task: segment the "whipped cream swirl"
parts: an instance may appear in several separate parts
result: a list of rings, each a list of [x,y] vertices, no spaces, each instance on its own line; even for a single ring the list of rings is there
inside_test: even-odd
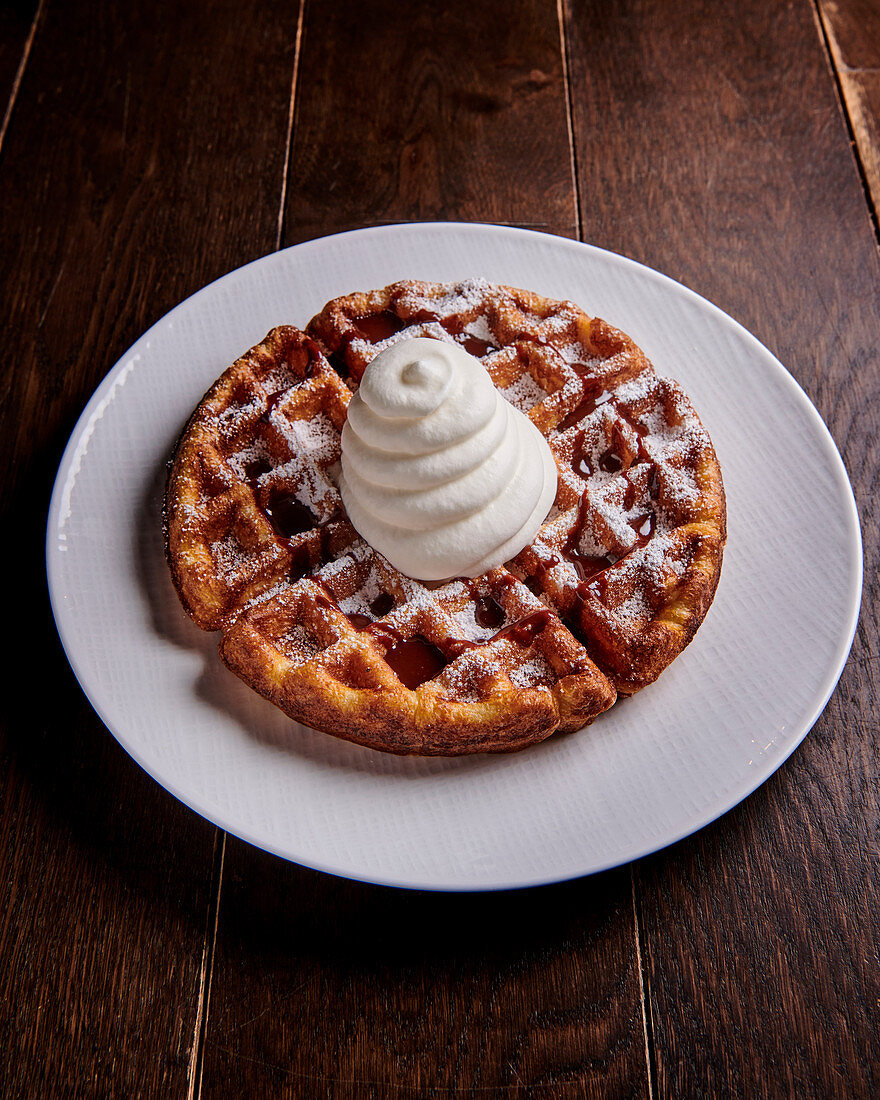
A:
[[[457,344],[426,338],[398,340],[378,355],[368,366],[350,404],[342,435],[340,490],[348,515],[357,531],[403,573],[420,580],[442,580],[455,576],[475,576],[512,558],[534,538],[556,495],[557,470],[549,445],[530,420],[501,397],[481,363]]]

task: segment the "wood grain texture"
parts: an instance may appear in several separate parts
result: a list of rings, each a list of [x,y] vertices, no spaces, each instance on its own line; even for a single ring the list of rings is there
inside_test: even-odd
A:
[[[847,70],[868,69],[880,69],[880,8],[874,0],[816,0],[817,7],[828,30],[833,37],[841,66]]]
[[[31,40],[38,6],[36,0],[20,0],[16,3],[4,3],[0,8],[0,139],[5,132],[5,127],[8,123],[16,81],[20,80]]]
[[[626,870],[564,885],[511,893],[442,895],[368,886],[308,872],[230,841],[205,1054],[204,1096],[351,1098],[461,1094],[550,1098],[647,1096],[647,1078],[629,874]]]
[[[872,207],[876,217],[880,207],[880,70],[864,71],[840,71],[840,84],[852,128]]]
[[[559,1097],[647,1095],[647,1072],[630,878],[626,871],[554,889],[485,897],[418,894],[348,883],[295,868],[230,841],[206,1036],[203,1096],[364,1097],[463,1094]],[[403,26],[399,6],[387,3],[310,5],[304,29],[284,236],[290,241],[365,224],[436,217],[504,221],[574,232],[575,208],[556,10],[554,4],[456,4],[409,9]],[[382,72],[366,95],[364,74]]]
[[[541,0],[402,9],[391,2],[308,4],[289,169],[286,152],[299,8],[279,2],[105,3],[46,4],[0,157],[0,299],[6,307],[7,352],[0,364],[0,503],[14,633],[0,737],[0,1049],[2,1096],[379,1097],[466,1094],[509,1097],[728,1096],[871,1097],[880,1093],[877,833],[878,829],[880,470],[877,247],[810,0],[669,4],[656,0],[565,0],[579,202],[575,203],[555,5]],[[828,420],[853,477],[865,534],[866,592],[856,645],[838,690],[807,742],[766,786],[720,822],[633,870],[649,1001],[652,1082],[646,1068],[630,870],[517,894],[444,896],[394,891],[326,878],[230,841],[212,974],[213,907],[219,875],[217,833],[168,797],[125,756],[88,707],[55,640],[43,584],[43,533],[51,479],[69,430],[99,378],[142,331],[182,298],[216,276],[275,247],[286,180],[284,243],[376,222],[442,217],[509,222],[576,236],[644,260],[685,281],[742,320],[788,364]],[[839,52],[836,67],[864,84],[866,117],[876,118],[862,6],[820,0]],[[16,49],[0,53],[0,95]]]
[[[576,236],[576,212],[572,197],[572,171],[566,119],[566,94],[556,6],[553,0],[409,5],[404,9],[392,0],[370,0],[364,3],[311,4],[307,7],[285,227],[285,244],[347,229],[402,220],[456,220],[506,223]]]
[[[821,0],[818,4],[819,17],[849,119],[875,218],[880,207],[880,7],[864,0]]]
[[[873,232],[824,48],[809,4],[668,4],[642,0],[607,5],[573,0],[567,8],[584,238],[643,260],[686,282],[751,328],[797,376],[828,422],[852,475],[865,535],[866,591],[856,644],[837,692],[806,742],[770,782],[733,813],[695,837],[641,863],[637,876],[646,947],[658,1096],[875,1096],[880,1088],[877,834],[880,787],[875,763],[878,746],[878,514],[880,376],[878,354],[880,269]]]
[[[233,4],[95,3],[49,6],[40,24],[8,130],[0,168],[3,199],[0,298],[4,304],[6,349],[0,368],[3,530],[2,561],[8,585],[9,620],[16,624],[3,707],[0,868],[4,900],[0,929],[0,1092],[5,1097],[64,1096],[186,1096],[195,1051],[208,916],[212,903],[215,830],[173,801],[124,754],[90,710],[56,642],[45,592],[43,543],[49,490],[66,437],[94,386],[131,342],[174,303],[210,279],[276,245],[297,11],[286,4],[242,3]]]

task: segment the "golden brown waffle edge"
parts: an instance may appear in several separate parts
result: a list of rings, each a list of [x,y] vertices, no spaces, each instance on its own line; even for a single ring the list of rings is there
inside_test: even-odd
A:
[[[646,357],[626,335],[571,304],[474,279],[453,285],[405,281],[332,300],[302,331],[283,325],[235,362],[208,391],[184,430],[170,469],[165,506],[166,551],[176,589],[187,612],[204,629],[223,631],[219,651],[228,667],[293,718],[340,737],[388,752],[448,755],[521,749],[559,730],[578,730],[611,705],[619,692],[628,694],[650,684],[689,643],[707,612],[717,585],[726,530],[723,484],[712,444],[680,387],[656,375]],[[346,405],[369,360],[388,343],[412,335],[452,340],[479,357],[502,394],[529,416],[550,442],[560,475],[556,504],[533,542],[511,562],[479,578],[430,587],[403,576],[359,538],[346,517],[333,479]]]

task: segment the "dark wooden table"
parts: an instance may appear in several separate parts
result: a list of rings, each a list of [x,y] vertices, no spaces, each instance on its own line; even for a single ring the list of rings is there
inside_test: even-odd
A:
[[[880,7],[869,0],[613,0],[448,0],[447,4],[317,0],[130,0],[19,0],[0,13],[0,134],[3,518],[7,643],[2,752],[0,971],[0,1091],[4,1097],[667,1097],[871,1097],[880,1095],[878,916],[878,488],[880,400],[877,201],[880,194]],[[99,380],[145,328],[205,282],[279,247],[353,227],[429,219],[496,221],[581,239],[644,261],[691,286],[743,322],[788,366],[830,424],[855,486],[865,537],[866,591],[856,643],[837,691],[803,746],[758,793],[703,832],[637,864],[562,885],[498,895],[435,895],[358,885],[287,864],[223,834],[168,796],[125,755],[84,700],[56,639],[45,592],[43,538],[51,482],[69,431]]]

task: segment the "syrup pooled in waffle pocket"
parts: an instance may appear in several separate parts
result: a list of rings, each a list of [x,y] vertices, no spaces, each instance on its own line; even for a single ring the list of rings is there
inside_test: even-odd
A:
[[[184,430],[170,470],[165,511],[167,557],[181,602],[199,627],[221,631],[220,653],[227,666],[289,715],[315,728],[383,751],[436,755],[515,750],[588,724],[616,700],[651,683],[691,640],[715,595],[725,537],[725,501],[720,471],[710,439],[680,386],[656,372],[631,339],[572,304],[474,279],[459,284],[403,283],[330,301],[304,331],[280,326],[232,365],[209,390]]]

